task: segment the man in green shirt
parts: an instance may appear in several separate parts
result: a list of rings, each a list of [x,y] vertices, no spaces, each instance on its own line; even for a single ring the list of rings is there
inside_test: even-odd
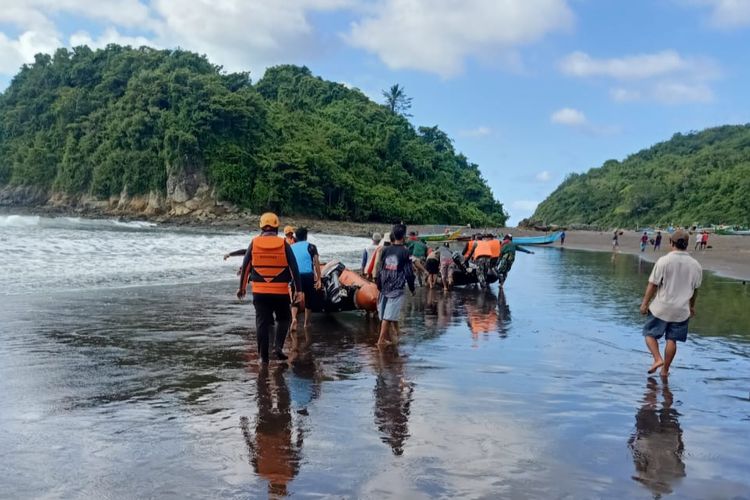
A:
[[[533,252],[513,243],[511,234],[506,234],[504,238],[502,246],[500,263],[498,265],[498,273],[501,287],[503,285],[512,266],[516,255],[516,251],[520,251],[529,254],[533,254]]]
[[[409,238],[405,245],[409,251],[410,257],[415,269],[415,273],[418,279],[420,286],[423,286],[423,277],[427,275],[427,272],[424,266],[424,263],[427,256],[427,245],[423,241],[419,239],[417,233],[412,230],[409,234]]]

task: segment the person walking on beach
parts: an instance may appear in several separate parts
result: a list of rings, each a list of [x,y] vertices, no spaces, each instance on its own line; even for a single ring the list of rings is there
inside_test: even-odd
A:
[[[424,266],[424,263],[427,256],[427,246],[423,241],[419,239],[416,232],[413,231],[409,233],[409,240],[406,244],[410,254],[415,269],[418,282],[420,286],[423,286],[423,279],[427,276],[427,272]]]
[[[439,248],[437,248],[430,252],[425,260],[425,268],[428,274],[427,281],[428,286],[431,290],[435,286],[436,282],[437,276],[440,271]]]
[[[640,244],[640,252],[644,252],[648,244],[648,235],[646,231],[645,230],[642,236],[641,235]]]
[[[375,254],[382,239],[382,235],[378,232],[372,233],[372,243],[365,248],[363,252],[362,259],[361,272],[363,276],[367,276],[367,269],[374,259],[375,258]]]
[[[378,341],[379,346],[388,343],[386,337],[390,334],[391,343],[398,343],[398,322],[404,298],[404,288],[408,285],[411,292],[415,293],[415,278],[408,250],[404,245],[405,228],[400,225],[395,225],[391,233],[393,244],[381,250],[379,267],[376,278],[377,287],[380,293],[378,304],[378,311],[381,322],[380,334]]]
[[[613,234],[612,243],[613,251],[615,251],[619,249],[619,237],[618,230],[616,229]]]
[[[440,272],[444,292],[447,292],[453,283],[453,274],[454,266],[453,253],[451,250],[448,242],[444,242],[442,246],[436,251],[438,253],[440,264]]]
[[[294,254],[299,269],[301,285],[304,298],[304,328],[309,327],[309,315],[312,310],[318,308],[318,302],[317,291],[322,288],[322,282],[321,267],[317,247],[307,241],[308,229],[303,227],[296,230],[295,235],[296,242],[291,247]],[[300,304],[296,302],[292,306],[292,310],[291,331],[295,331],[297,326],[297,317]]]
[[[705,251],[707,248],[708,244],[709,234],[708,232],[704,230],[701,239],[700,249]]]
[[[293,245],[297,241],[295,237],[295,228],[292,226],[287,225],[284,229],[284,233],[286,242],[290,245]]]
[[[563,246],[564,246],[566,235],[565,231],[562,231],[560,237],[560,245]]]
[[[279,220],[276,214],[268,212],[262,215],[260,219],[261,234],[252,239],[245,255],[241,269],[239,289],[236,296],[241,300],[245,297],[247,284],[251,283],[256,319],[257,344],[262,363],[269,363],[269,347],[271,331],[276,324],[273,352],[278,360],[288,359],[282,350],[289,327],[291,316],[291,303],[289,285],[292,281],[296,291],[294,300],[300,302],[303,298],[300,277],[294,252],[286,241],[278,236]]]
[[[654,252],[655,252],[660,249],[661,242],[662,240],[662,236],[661,231],[657,231],[654,242]]]
[[[670,237],[671,252],[658,259],[652,270],[639,312],[647,317],[643,330],[646,344],[654,360],[647,373],[653,373],[661,367],[661,377],[667,377],[677,350],[677,342],[684,342],[687,337],[689,319],[694,316],[697,291],[702,281],[702,269],[699,263],[687,253],[689,236],[686,231],[678,229]],[[660,352],[657,340],[666,335],[666,342],[663,358]]]

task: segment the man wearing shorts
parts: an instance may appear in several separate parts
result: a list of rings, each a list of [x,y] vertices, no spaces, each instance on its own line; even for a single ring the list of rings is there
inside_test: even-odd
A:
[[[694,308],[698,290],[702,281],[702,269],[699,263],[687,253],[690,235],[685,231],[677,228],[670,238],[671,251],[666,255],[658,259],[651,273],[640,309],[641,314],[648,315],[643,330],[646,344],[654,360],[647,373],[653,373],[661,367],[661,377],[668,377],[670,366],[676,354],[677,348],[676,341],[684,342],[687,338],[689,318],[695,315]],[[663,358],[659,351],[658,340],[663,336],[667,337]]]
[[[378,311],[381,321],[380,335],[378,345],[389,343],[386,338],[392,328],[391,342],[398,343],[398,322],[404,298],[404,289],[407,284],[413,294],[415,290],[415,278],[408,249],[404,245],[405,228],[401,225],[395,225],[391,233],[393,244],[382,249],[376,280],[377,287],[379,291]]]

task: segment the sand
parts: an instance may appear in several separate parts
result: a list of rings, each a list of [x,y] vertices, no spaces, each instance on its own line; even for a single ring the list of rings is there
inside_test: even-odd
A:
[[[722,276],[743,280],[750,280],[750,236],[723,236],[711,234],[708,243],[711,248],[704,251],[693,251],[694,240],[692,234],[689,250],[692,256],[700,262],[705,270],[710,271]],[[566,231],[565,248],[593,251],[612,252],[612,232],[576,231]],[[655,252],[650,244],[644,252],[640,252],[640,238],[642,233],[631,231],[624,231],[619,238],[619,252],[641,256],[652,262],[670,250],[668,234],[664,233],[661,250]],[[538,236],[544,233],[509,228],[507,231],[515,235],[530,235]],[[555,245],[560,246],[559,240]]]

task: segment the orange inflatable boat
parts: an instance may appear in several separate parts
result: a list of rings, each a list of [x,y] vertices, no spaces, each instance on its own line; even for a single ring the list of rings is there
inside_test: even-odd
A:
[[[315,301],[316,305],[312,310],[316,312],[335,312],[356,310],[371,311],[376,311],[379,293],[375,284],[366,280],[356,273],[348,269],[338,261],[330,261],[321,270],[323,286],[319,292],[321,296]]]

